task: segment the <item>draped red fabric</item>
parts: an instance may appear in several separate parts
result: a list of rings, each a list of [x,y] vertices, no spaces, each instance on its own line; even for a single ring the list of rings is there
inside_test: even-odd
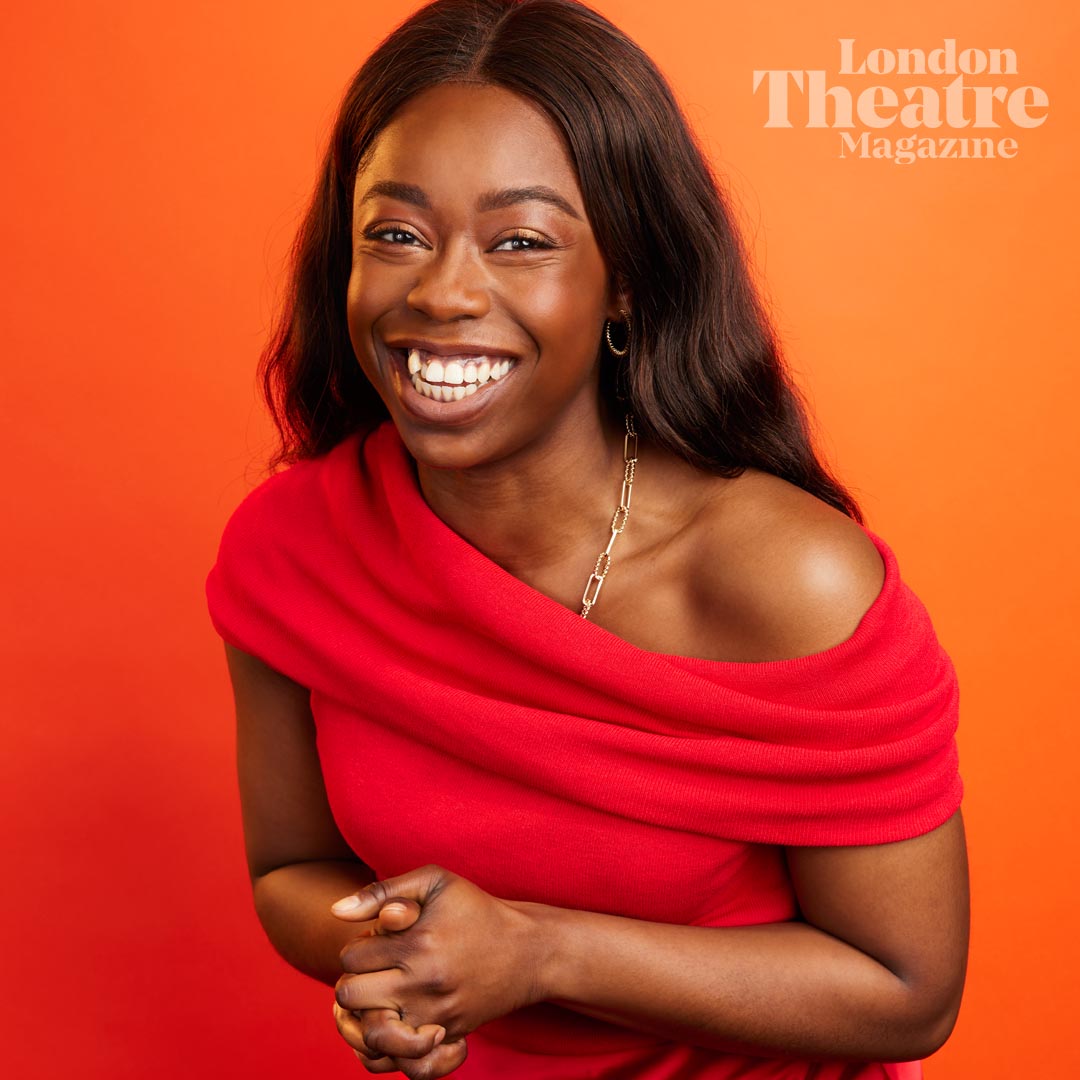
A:
[[[352,435],[320,458],[303,461],[261,483],[231,515],[205,586],[212,622],[222,638],[309,688],[324,779],[337,824],[357,855],[383,878],[436,862],[499,896],[660,922],[720,926],[780,921],[798,916],[780,845],[870,845],[922,835],[946,821],[961,803],[956,742],[958,679],[921,602],[902,580],[894,553],[868,529],[885,563],[884,587],[850,638],[827,651],[796,659],[762,663],[718,662],[640,650],[513,577],[440,521],[423,500],[412,459],[389,421],[372,433]],[[470,1036],[470,1057],[455,1075],[473,1077],[817,1078],[919,1077],[917,1065],[814,1063],[738,1057],[665,1041],[542,1003],[490,1023]]]

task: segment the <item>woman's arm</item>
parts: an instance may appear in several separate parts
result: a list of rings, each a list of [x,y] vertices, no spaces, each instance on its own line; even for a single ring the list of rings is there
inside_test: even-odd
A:
[[[633,919],[527,903],[514,904],[535,921],[542,997],[588,1015],[696,1045],[749,1054],[903,1061],[929,1056],[945,1042],[956,1023],[965,976],[968,944],[968,875],[963,825],[960,812],[928,835],[899,843],[855,848],[792,848],[786,850],[805,921],[720,929],[639,922]]]
[[[414,928],[388,937],[359,939],[342,954],[347,973],[337,983],[337,1001],[345,1009],[400,1009],[411,1021],[443,1026],[453,1041],[493,1018],[535,1002],[546,1001],[666,1039],[750,1056],[907,1061],[933,1054],[949,1036],[958,1015],[967,959],[968,919],[967,859],[960,811],[934,831],[910,840],[864,847],[787,849],[805,921],[733,927],[685,926],[496,898],[459,875],[433,864],[366,886],[339,918],[370,919],[394,897],[417,902],[422,912]],[[377,1023],[368,1026],[369,1045],[378,1045],[382,1036]]]
[[[246,851],[256,912],[273,946],[293,967],[331,986],[341,974],[340,950],[365,928],[344,925],[328,912],[333,900],[374,880],[374,872],[358,859],[338,831],[327,802],[317,755],[308,690],[246,653],[226,643],[226,654],[236,707],[238,774]]]
[[[342,973],[341,950],[381,924],[383,932],[413,923],[414,915],[347,924],[331,915],[330,908],[335,899],[374,880],[374,872],[358,859],[337,828],[328,803],[317,752],[309,691],[254,657],[226,643],[226,655],[235,699],[237,726],[237,763],[245,843],[255,909],[269,939],[281,956],[301,972],[332,986]],[[379,1021],[386,1046],[415,1060],[416,1076],[442,1061],[450,1066],[430,1075],[443,1075],[464,1057],[464,1044],[437,1046],[446,1032],[434,1026],[416,1028],[401,1021],[395,1012],[378,1010],[344,1019],[334,1010],[339,1028],[346,1022],[358,1031],[348,1042],[365,1058],[378,1058],[363,1042],[363,1023]],[[414,1076],[412,1060],[399,1063],[409,1076]]]

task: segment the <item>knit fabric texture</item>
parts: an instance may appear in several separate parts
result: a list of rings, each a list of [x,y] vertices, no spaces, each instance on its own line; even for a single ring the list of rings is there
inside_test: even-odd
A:
[[[933,830],[955,813],[963,797],[955,736],[958,720],[958,678],[922,603],[901,578],[895,555],[883,539],[864,527],[885,562],[885,584],[851,637],[823,653],[762,663],[712,661],[641,650],[515,578],[451,529],[426,505],[412,459],[391,422],[387,422],[264,480],[231,514],[205,586],[211,619],[221,637],[309,689],[327,797],[342,835],[381,879],[436,862],[500,897],[684,925],[733,926],[797,919],[798,909],[782,855],[783,845],[864,845],[904,840]],[[668,1077],[862,1080],[921,1076],[918,1064],[812,1063],[729,1055],[677,1044],[541,1002],[474,1031],[461,1080],[500,1076],[663,1080]]]

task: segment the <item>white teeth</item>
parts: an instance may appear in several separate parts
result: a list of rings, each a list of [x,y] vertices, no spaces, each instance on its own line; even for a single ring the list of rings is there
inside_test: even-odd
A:
[[[409,349],[408,354],[408,363],[412,384],[418,393],[441,402],[457,401],[476,392],[489,381],[497,381],[507,374],[513,362],[508,359],[493,362],[486,357],[478,357],[467,361],[424,359],[420,349]]]
[[[453,385],[459,385],[467,381],[466,372],[467,367],[475,367],[477,361],[484,358],[477,358],[466,361],[425,359],[421,356],[421,363],[420,374],[422,378],[433,383],[442,382]]]
[[[507,374],[513,362],[508,359],[492,360],[485,356],[461,359],[440,359],[432,357],[425,358],[425,354],[419,348],[410,348],[407,353],[407,367],[410,375],[430,384],[445,384],[452,387],[466,384],[482,386],[490,379],[498,380]]]

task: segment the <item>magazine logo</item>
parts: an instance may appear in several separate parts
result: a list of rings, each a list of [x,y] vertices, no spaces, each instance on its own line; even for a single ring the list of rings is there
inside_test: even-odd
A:
[[[768,109],[765,127],[828,129],[838,132],[838,157],[889,160],[896,164],[910,164],[918,160],[1015,158],[1018,154],[1022,132],[1045,124],[1050,104],[1046,90],[1034,85],[1019,85],[1017,53],[1012,48],[957,48],[956,38],[944,39],[942,46],[928,51],[918,48],[875,48],[860,54],[854,38],[840,39],[838,76],[850,78],[850,82],[829,82],[825,70],[766,69],[753,71],[753,93],[761,91]],[[866,83],[875,76],[890,76],[891,85]],[[923,77],[918,81],[897,87],[896,77]]]

